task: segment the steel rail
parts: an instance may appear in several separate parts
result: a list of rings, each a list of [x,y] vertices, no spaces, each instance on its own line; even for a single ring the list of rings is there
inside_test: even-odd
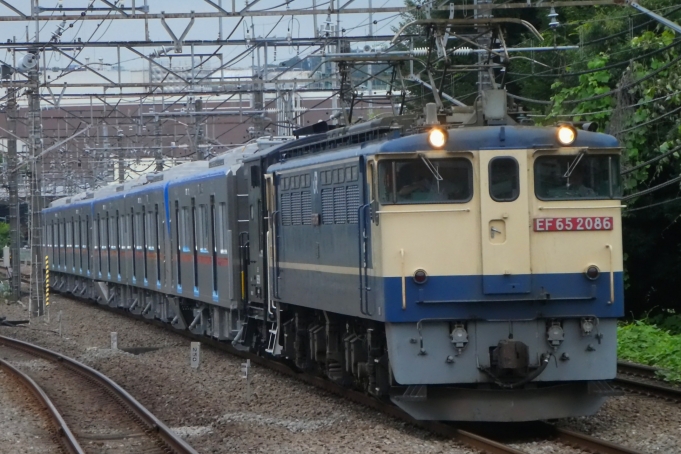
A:
[[[40,356],[50,360],[56,361],[75,372],[93,380],[111,393],[140,419],[147,429],[157,435],[170,451],[179,454],[199,454],[190,445],[173,432],[161,421],[126,391],[112,380],[101,373],[75,360],[48,349],[4,336],[0,336],[0,344],[24,351],[30,354]]]
[[[62,447],[72,454],[84,454],[84,451],[71,431],[61,415],[53,403],[41,387],[30,377],[17,369],[8,362],[4,360],[0,359],[0,368],[4,368],[9,372],[30,391],[36,398],[44,409],[46,409],[56,427],[56,435]]]
[[[654,367],[630,362],[626,361],[617,361],[617,367],[618,373],[627,375],[631,375],[638,376],[651,379],[659,380],[657,377],[657,372],[661,369]]]
[[[621,377],[617,377],[613,382],[613,385],[623,390],[675,402],[681,402],[681,389],[658,384],[644,382]]]
[[[468,425],[473,432],[480,431],[485,434],[489,434],[493,438],[506,440],[509,439],[517,440],[516,443],[523,443],[523,440],[518,440],[519,437],[525,437],[529,436],[533,439],[537,437],[563,445],[572,447],[582,452],[586,452],[602,454],[643,454],[642,452],[585,434],[562,428],[550,423],[542,421],[532,421],[523,423],[517,423],[509,425],[493,425],[490,427],[481,426],[478,428]]]
[[[553,433],[558,441],[569,446],[573,446],[586,451],[602,454],[642,454],[642,452],[632,449],[604,440],[588,435],[553,426],[548,423],[541,423],[552,427]]]
[[[657,372],[662,370],[658,368],[624,361],[618,361],[618,371],[619,375],[614,379],[613,384],[623,390],[643,395],[655,397],[669,401],[677,402],[681,402],[681,388],[670,386],[657,377]],[[652,383],[623,377],[622,375],[627,375],[653,381]]]

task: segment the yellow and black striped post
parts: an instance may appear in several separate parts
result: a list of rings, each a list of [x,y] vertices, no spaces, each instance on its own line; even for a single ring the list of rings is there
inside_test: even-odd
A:
[[[45,306],[49,306],[49,287],[50,289],[49,280],[49,256],[46,255],[45,258]]]

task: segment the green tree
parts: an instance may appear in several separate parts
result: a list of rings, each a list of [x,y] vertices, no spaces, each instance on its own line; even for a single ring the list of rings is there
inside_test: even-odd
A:
[[[0,222],[0,248],[3,247],[8,246],[10,242],[10,226],[8,223],[4,222]]]

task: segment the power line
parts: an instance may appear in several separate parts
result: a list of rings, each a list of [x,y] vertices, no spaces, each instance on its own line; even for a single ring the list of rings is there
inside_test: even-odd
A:
[[[680,150],[681,150],[681,146],[678,146],[662,154],[642,163],[621,172],[621,175],[625,175],[647,166],[658,161],[675,153]]]
[[[675,197],[677,198],[666,200],[664,201],[651,204],[641,207],[633,208],[625,210],[628,212],[633,212],[650,208],[670,203],[674,202],[681,201],[681,197]]]
[[[570,66],[574,66],[574,64],[546,70],[539,73],[523,73],[507,72],[508,75],[531,77],[549,78],[570,77],[574,77],[612,69],[623,66],[627,66],[633,62],[656,55],[672,48],[681,42],[681,39],[676,39],[671,44],[639,56],[634,57],[630,59],[625,60],[598,68],[594,68],[582,71],[556,74],[546,74],[546,72],[558,69],[564,69]],[[625,49],[619,53],[623,53],[629,52],[633,49]],[[579,63],[589,60],[583,60]]]
[[[633,194],[623,197],[622,200],[625,201],[645,195],[649,194],[656,191],[664,188],[673,184],[681,181],[681,176],[677,176],[677,177],[655,186]]]
[[[562,104],[573,105],[588,101],[598,100],[632,87],[642,83],[674,65],[680,61],[681,61],[681,56],[678,56],[666,64],[658,68],[639,79],[633,82],[628,83],[613,90],[593,96],[576,100],[566,100],[562,101]]]
[[[625,133],[656,122],[681,110],[681,106],[680,106],[659,116],[647,121],[643,123],[638,124],[628,128],[620,130],[611,134],[614,135]]]

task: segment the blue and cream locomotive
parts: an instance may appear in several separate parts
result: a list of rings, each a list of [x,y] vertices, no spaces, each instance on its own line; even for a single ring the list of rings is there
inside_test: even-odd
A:
[[[389,399],[418,419],[497,421],[518,421],[594,414],[611,391],[606,382],[616,374],[616,324],[623,311],[619,144],[614,137],[568,126],[546,127],[520,126],[508,116],[489,123],[477,109],[454,108],[445,116],[396,116],[334,129],[324,123],[297,132],[302,138],[275,143],[252,143],[206,162],[193,162],[128,182],[56,201],[44,212],[45,243],[54,287],[184,329],[269,355],[285,358],[301,370],[324,374],[329,379]]]

